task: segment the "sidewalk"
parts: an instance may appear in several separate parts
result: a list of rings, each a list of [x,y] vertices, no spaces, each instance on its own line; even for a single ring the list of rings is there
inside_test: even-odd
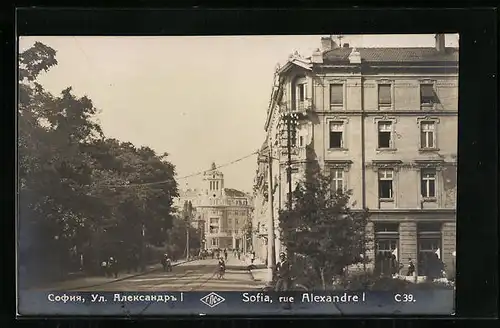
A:
[[[231,269],[229,268],[240,270],[244,270],[248,269],[248,265],[245,260],[244,262],[244,258],[242,255],[239,260],[237,257],[230,255],[229,255],[227,260],[226,263],[226,268]]]
[[[267,283],[268,281],[268,270],[264,262],[260,259],[256,258],[252,264],[251,257],[248,253],[246,256],[242,256],[240,262],[244,263],[245,266],[248,267],[252,265],[252,267],[250,267],[249,271],[254,281],[258,281],[260,282]]]
[[[118,281],[121,281],[130,278],[147,274],[162,269],[162,264],[155,264],[153,265],[146,266],[146,270],[141,272],[126,273],[120,272],[117,278],[113,278],[101,276],[92,276],[80,278],[58,282],[50,284],[46,286],[33,288],[33,290],[74,290],[78,289],[91,287],[95,287]],[[187,262],[189,262],[185,260],[181,260],[172,263],[172,266],[176,266]]]

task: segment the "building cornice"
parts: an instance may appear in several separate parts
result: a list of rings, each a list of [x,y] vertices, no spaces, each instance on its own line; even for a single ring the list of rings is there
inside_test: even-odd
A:
[[[398,215],[405,214],[456,214],[456,208],[447,208],[429,209],[413,208],[411,209],[369,209],[368,213],[378,214],[382,214],[387,215],[396,214]],[[361,209],[351,209],[351,211],[359,213],[364,211]],[[398,217],[393,218],[398,221],[402,221],[402,219],[399,215]]]
[[[348,110],[340,110],[336,111],[313,111],[318,115],[336,115],[343,114],[341,115],[360,116],[362,115],[367,116],[378,116],[382,115],[405,116],[420,116],[424,115],[443,116],[458,116],[458,111],[451,111],[429,110],[425,111],[421,110],[391,110],[383,111],[379,110],[367,111],[356,110],[358,111]]]

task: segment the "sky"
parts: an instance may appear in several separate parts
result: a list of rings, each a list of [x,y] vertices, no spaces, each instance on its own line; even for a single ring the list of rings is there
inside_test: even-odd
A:
[[[175,166],[180,189],[201,188],[201,174],[187,179],[182,177],[209,169],[212,162],[222,165],[246,156],[259,149],[265,138],[264,126],[276,65],[286,63],[289,55],[297,51],[304,57],[310,56],[315,49],[320,47],[320,38],[324,35],[302,35],[298,36],[150,36],[131,37],[125,36],[39,36],[20,37],[19,48],[21,52],[37,41],[44,43],[57,51],[58,65],[39,77],[39,82],[49,91],[56,95],[70,85],[77,96],[88,96],[100,111],[97,116],[106,136],[133,143],[137,146],[149,146],[158,153],[168,152],[170,160]],[[341,42],[349,43],[351,47],[434,47],[434,34],[424,35],[345,35]],[[251,156],[234,164],[221,168],[225,179],[225,187],[251,192],[257,167],[256,156]],[[446,35],[446,45],[458,47],[458,35]]]

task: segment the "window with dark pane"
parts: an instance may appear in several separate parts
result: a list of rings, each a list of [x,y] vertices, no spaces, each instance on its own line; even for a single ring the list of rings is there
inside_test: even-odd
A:
[[[390,122],[379,122],[378,127],[378,148],[389,148],[391,147],[392,127],[392,123]]]
[[[343,146],[343,122],[330,122],[330,129],[329,144],[329,148],[342,148]]]
[[[422,169],[421,172],[421,193],[422,197],[427,198],[432,198],[436,197],[436,191],[435,193],[436,183],[436,170],[434,169]]]
[[[339,106],[343,105],[343,84],[331,84],[330,87],[330,104],[332,105]]]
[[[436,97],[434,86],[433,84],[421,84],[420,89],[420,94],[421,104],[426,105],[431,105],[435,103]]]
[[[380,84],[378,87],[378,97],[379,105],[386,106],[390,106],[392,103],[391,89],[391,85],[389,84]]]
[[[382,199],[392,199],[393,197],[393,170],[391,169],[383,169],[379,170],[379,198]]]
[[[421,148],[434,148],[435,146],[434,138],[435,136],[434,132],[435,128],[434,122],[422,122],[421,125]]]

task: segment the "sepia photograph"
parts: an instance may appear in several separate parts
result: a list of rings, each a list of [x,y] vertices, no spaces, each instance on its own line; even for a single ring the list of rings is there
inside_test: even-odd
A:
[[[343,291],[454,290],[456,251],[456,225],[459,38],[458,34],[428,34],[361,35],[171,36],[25,36],[19,37],[18,74],[18,176],[17,261],[18,289],[22,291],[135,292],[245,292],[255,300],[270,291]]]

